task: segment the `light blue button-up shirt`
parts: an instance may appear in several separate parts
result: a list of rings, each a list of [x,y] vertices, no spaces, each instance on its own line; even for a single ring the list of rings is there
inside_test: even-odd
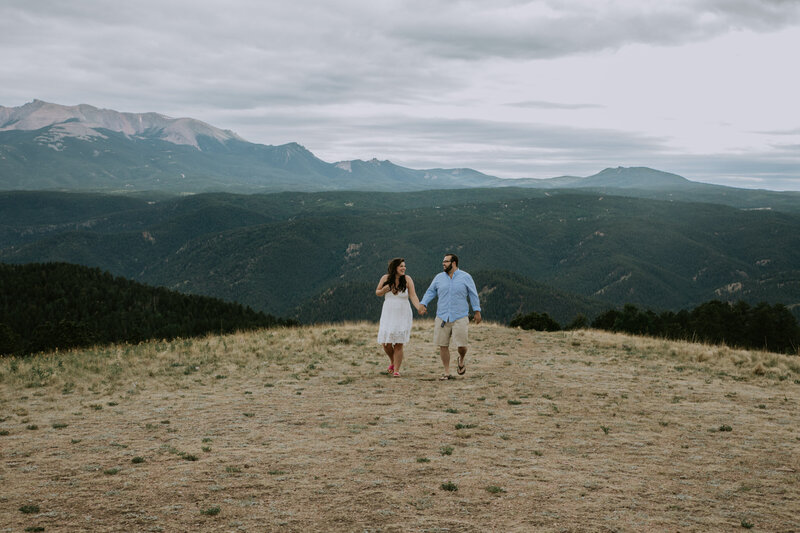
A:
[[[469,303],[476,312],[481,312],[479,299],[475,283],[469,274],[459,269],[455,271],[452,278],[445,272],[439,273],[433,280],[421,301],[421,305],[427,306],[432,300],[438,296],[437,317],[446,322],[452,322],[469,315]]]

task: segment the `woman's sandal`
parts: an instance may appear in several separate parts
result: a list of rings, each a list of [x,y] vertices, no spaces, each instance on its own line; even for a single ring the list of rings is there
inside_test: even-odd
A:
[[[449,380],[453,378],[448,374],[449,375],[443,375],[438,379],[441,381]]]
[[[399,377],[402,375],[398,372],[400,371],[396,371],[393,373],[393,377]]]
[[[392,365],[390,365],[387,370],[387,373],[392,374],[394,370],[394,366]]]

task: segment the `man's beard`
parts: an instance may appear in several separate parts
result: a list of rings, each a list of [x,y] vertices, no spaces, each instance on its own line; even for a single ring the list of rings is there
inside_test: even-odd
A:
[[[444,272],[449,274],[452,271],[453,265],[454,264],[450,263],[444,268]]]

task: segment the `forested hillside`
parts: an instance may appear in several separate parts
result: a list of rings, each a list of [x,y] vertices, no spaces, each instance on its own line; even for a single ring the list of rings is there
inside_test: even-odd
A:
[[[410,273],[422,285],[440,270],[442,254],[451,250],[461,256],[461,267],[472,273],[487,302],[485,317],[505,320],[517,313],[548,312],[563,324],[580,312],[593,319],[593,313],[629,303],[658,311],[687,309],[709,300],[781,303],[800,317],[800,215],[766,210],[745,210],[722,205],[641,199],[569,191],[508,188],[407,193],[287,193],[251,196],[214,194],[175,198],[127,198],[51,193],[3,193],[0,197],[0,260],[10,263],[67,262],[95,267],[147,284],[234,301],[271,314],[317,320],[340,317],[373,318],[375,313],[373,289],[391,257],[405,256]],[[342,307],[345,298],[359,303]],[[327,302],[340,302],[325,312]]]
[[[21,354],[61,348],[120,342],[136,342],[153,338],[189,337],[212,332],[219,333],[292,324],[287,321],[232,303],[209,297],[184,295],[162,288],[150,287],[102,272],[98,269],[66,264],[42,264],[12,265],[0,264],[0,354]]]
[[[609,331],[691,342],[724,345],[739,348],[769,351],[794,355],[800,354],[800,327],[796,318],[781,304],[760,303],[753,307],[742,301],[731,303],[712,300],[690,310],[654,312],[650,310],[642,310],[631,304],[626,304],[622,310],[610,309],[597,316],[590,324],[584,317],[580,317],[564,327],[547,314],[534,312],[516,316],[510,321],[509,326],[542,331],[558,331],[562,329],[575,329],[589,326]]]
[[[509,271],[475,271],[470,273],[476,281],[484,313],[493,322],[508,323],[515,315],[528,312],[532,309],[545,309],[561,323],[566,324],[580,315],[595,316],[608,309],[608,304],[599,300],[562,292]],[[336,285],[292,310],[289,315],[303,323],[316,323],[352,320],[376,320],[380,315],[383,298],[375,297],[374,292],[378,279],[366,282],[347,282]],[[432,276],[414,277],[418,296],[421,300],[432,279]],[[435,299],[428,308],[428,316],[435,316],[437,304]]]

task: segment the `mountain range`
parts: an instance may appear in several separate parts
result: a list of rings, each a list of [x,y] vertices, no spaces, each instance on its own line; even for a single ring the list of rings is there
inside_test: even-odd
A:
[[[436,189],[518,187],[548,189],[580,189],[626,196],[684,201],[722,203],[737,207],[800,210],[800,194],[748,190],[697,183],[675,174],[643,167],[606,169],[589,177],[564,176],[547,179],[502,179],[467,168],[415,170],[375,159],[327,163],[296,142],[277,146],[250,143],[234,133],[191,118],[172,118],[156,113],[123,113],[86,105],[66,106],[35,100],[19,107],[0,107],[0,190],[49,190],[95,192],[128,192],[157,191],[171,194],[209,192],[255,193],[259,192],[359,190],[368,191],[411,191]]]
[[[86,105],[66,106],[35,100],[20,107],[0,107],[0,190],[72,190],[114,192],[127,191],[163,191],[175,193],[191,193],[213,191],[246,192],[306,191],[363,189],[368,190],[410,190],[499,185],[498,179],[467,169],[418,171],[377,160],[326,163],[297,143],[274,146],[250,143],[233,133],[190,118],[171,118],[155,113],[122,113]]]

